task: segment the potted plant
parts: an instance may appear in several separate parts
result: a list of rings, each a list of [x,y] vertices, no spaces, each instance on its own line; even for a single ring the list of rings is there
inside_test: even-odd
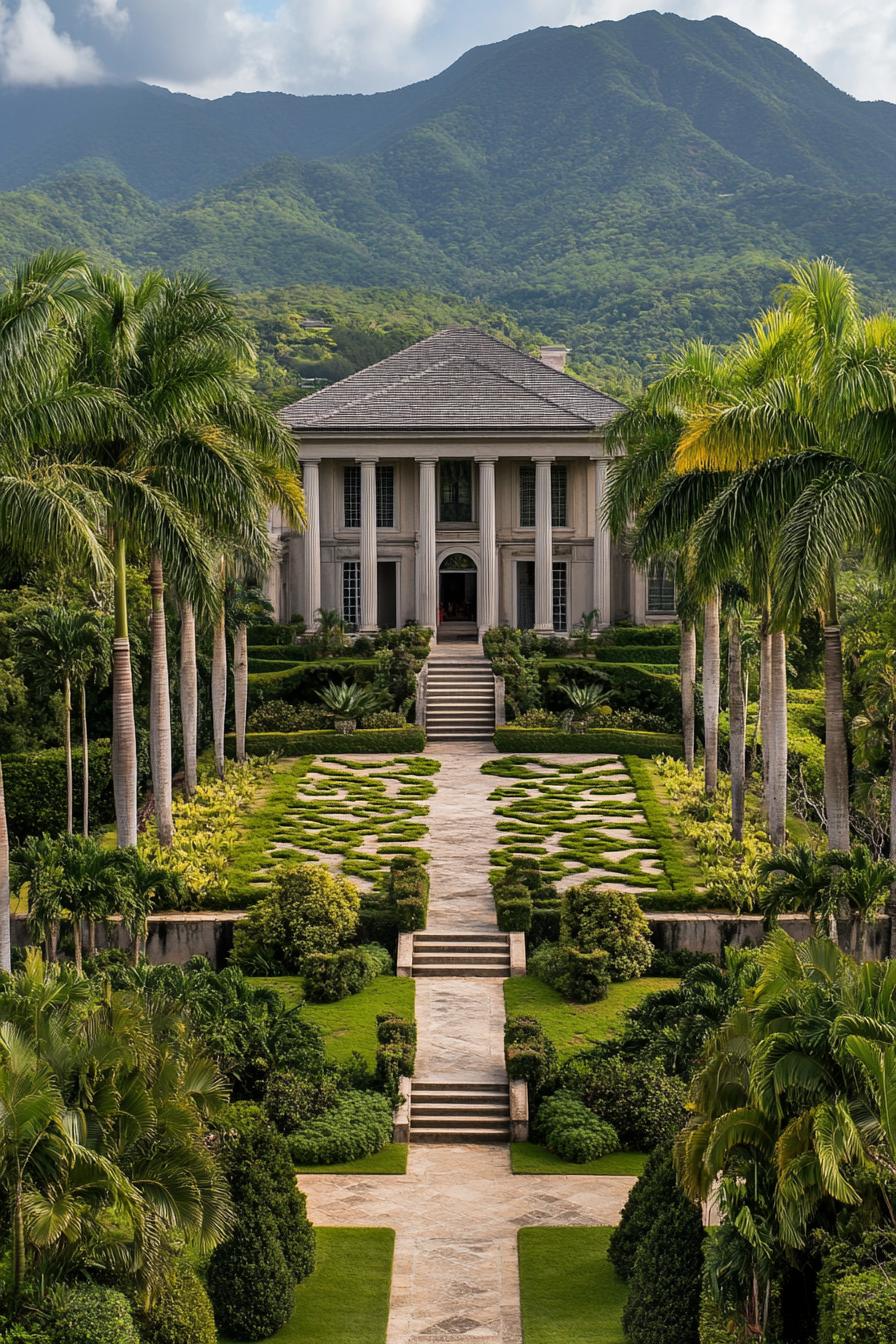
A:
[[[609,693],[594,682],[583,685],[563,686],[563,691],[572,706],[573,714],[570,726],[572,732],[585,732],[591,716],[597,713],[609,713]]]
[[[348,733],[354,730],[358,719],[378,707],[379,697],[369,689],[361,687],[354,683],[330,683],[318,693],[321,701],[334,718],[334,729],[341,733]]]

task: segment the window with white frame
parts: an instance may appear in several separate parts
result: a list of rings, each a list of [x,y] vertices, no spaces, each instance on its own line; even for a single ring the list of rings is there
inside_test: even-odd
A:
[[[394,526],[394,505],[395,489],[394,466],[390,464],[377,464],[375,492],[376,504],[376,527],[381,528],[390,528]],[[359,463],[348,463],[344,465],[343,484],[343,525],[347,528],[359,528],[361,524],[361,469]]]
[[[519,474],[519,505],[520,527],[536,527],[536,469],[534,463],[521,463]],[[566,527],[568,515],[567,498],[567,468],[565,464],[551,464],[551,501],[552,527]]]
[[[554,562],[552,566],[552,607],[553,629],[557,632],[565,632],[568,628],[568,599],[567,586],[568,570],[565,562]]]
[[[345,463],[343,470],[343,523],[345,528],[359,528],[361,524],[361,478],[360,463]]]
[[[342,614],[346,627],[351,630],[357,630],[360,623],[361,566],[359,560],[352,560],[342,562]]]
[[[674,614],[676,609],[676,600],[674,574],[672,567],[659,560],[654,560],[649,564],[647,580],[647,614]]]
[[[378,464],[376,468],[376,524],[378,528],[392,528],[394,524],[394,466],[390,464]]]

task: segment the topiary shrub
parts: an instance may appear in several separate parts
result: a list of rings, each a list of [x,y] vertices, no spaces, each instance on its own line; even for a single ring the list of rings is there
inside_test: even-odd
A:
[[[699,1208],[689,1202],[677,1185],[646,1232],[636,1252],[629,1282],[629,1292],[623,1315],[623,1329],[630,1344],[699,1344],[699,1325],[704,1231]]]
[[[183,1255],[175,1258],[156,1291],[150,1309],[136,1313],[141,1344],[217,1344],[217,1334],[211,1300],[196,1272]]]
[[[306,704],[294,704],[281,699],[271,699],[257,706],[248,717],[246,729],[250,732],[286,732],[311,731],[330,727],[332,717],[321,706]]]
[[[611,980],[608,968],[609,956],[600,949],[590,952],[583,952],[576,948],[545,942],[534,950],[528,958],[528,970],[570,1000],[582,1003],[596,1002],[606,996]]]
[[[376,730],[403,728],[407,726],[407,718],[402,712],[389,710],[378,710],[364,716],[361,721],[361,729]]]
[[[666,1206],[675,1193],[676,1179],[672,1158],[671,1142],[666,1142],[657,1146],[648,1158],[644,1170],[629,1194],[618,1224],[614,1229],[609,1240],[608,1257],[620,1278],[627,1281],[631,1275],[638,1248],[661,1210]]]
[[[896,1276],[891,1267],[889,1274],[882,1267],[858,1270],[844,1276],[834,1285],[832,1297],[831,1328],[831,1344],[889,1344],[896,1339]]]
[[[561,899],[560,945],[574,948],[581,953],[603,952],[607,958],[606,970],[613,981],[633,979],[643,974],[650,965],[652,953],[648,924],[635,896],[631,892],[608,890],[596,878],[565,890]]]
[[[378,1152],[392,1137],[392,1109],[387,1099],[379,1093],[350,1090],[341,1094],[334,1105],[322,1115],[300,1125],[288,1138],[292,1161],[298,1166],[348,1162]]]
[[[413,1076],[415,1066],[417,1037],[416,1022],[396,1014],[382,1014],[377,1016],[377,1043],[375,1074],[377,1084],[393,1104],[397,1104],[399,1093],[399,1078]]]
[[[254,1202],[239,1211],[235,1227],[226,1242],[214,1251],[208,1267],[207,1282],[218,1330],[227,1337],[245,1341],[263,1340],[276,1333],[289,1319],[293,1311],[295,1282],[282,1249],[275,1220],[270,1211]]]
[[[557,1050],[538,1020],[527,1016],[517,1015],[506,1020],[504,1035],[506,1068],[510,1079],[524,1079],[535,1094],[539,1093],[549,1084],[557,1065]]]
[[[367,946],[341,948],[331,952],[317,952],[308,954],[303,961],[304,988],[306,997],[310,1002],[335,1002],[361,991],[381,974],[388,974],[393,966],[388,950],[376,945]]]
[[[597,1159],[620,1148],[619,1138],[612,1126],[599,1119],[573,1094],[561,1091],[546,1099],[539,1108],[536,1119],[536,1130],[548,1148],[568,1162],[583,1163]]]
[[[119,1291],[109,1287],[86,1283],[73,1285],[64,1289],[57,1305],[48,1319],[47,1333],[54,1344],[141,1344],[128,1299]]]
[[[685,1115],[686,1086],[680,1079],[667,1075],[658,1062],[647,1058],[630,1061],[617,1054],[594,1051],[581,1097],[591,1110],[609,1123],[617,1130],[623,1147],[636,1150],[651,1150],[658,1144],[674,1136],[684,1123]]]
[[[412,931],[425,928],[427,920],[429,892],[429,876],[425,864],[414,855],[397,855],[391,861],[387,884],[387,893],[390,906],[394,909],[396,927],[402,931]]]
[[[335,1103],[339,1089],[338,1079],[334,1074],[326,1073],[310,1079],[292,1071],[277,1071],[268,1078],[264,1096],[264,1107],[268,1117],[281,1134],[289,1134],[303,1123],[322,1114]]]
[[[290,864],[280,865],[274,872],[270,890],[235,928],[233,960],[244,971],[251,973],[262,967],[269,972],[276,968],[279,973],[302,972],[308,955],[335,951],[351,939],[357,930],[361,904],[360,894],[356,886],[319,864]]]

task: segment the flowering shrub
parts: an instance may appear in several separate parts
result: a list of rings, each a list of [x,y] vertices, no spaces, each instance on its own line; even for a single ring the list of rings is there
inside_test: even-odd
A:
[[[721,775],[714,800],[707,799],[703,791],[702,774],[687,771],[683,763],[670,757],[656,757],[656,768],[663,787],[673,806],[677,824],[684,836],[693,843],[706,874],[706,894],[711,901],[738,911],[753,909],[761,883],[757,872],[760,861],[772,853],[772,847],[763,828],[745,818],[743,841],[737,842],[731,837],[730,818],[730,779]]]
[[[220,904],[227,892],[227,874],[234,846],[239,838],[239,821],[254,800],[260,784],[272,773],[272,763],[254,758],[243,764],[228,764],[224,781],[209,776],[201,780],[192,798],[175,798],[172,808],[174,823],[174,839],[171,848],[164,848],[159,844],[154,821],[150,821],[138,842],[138,851],[150,863],[177,873],[184,881],[188,894],[186,908],[199,908],[207,904]]]

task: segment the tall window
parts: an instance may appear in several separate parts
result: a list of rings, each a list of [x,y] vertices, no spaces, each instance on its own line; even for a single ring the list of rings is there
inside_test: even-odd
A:
[[[556,632],[565,632],[568,627],[567,570],[566,562],[554,562],[552,566],[552,611],[553,627]]]
[[[394,466],[390,464],[376,464],[376,527],[381,528],[390,528],[394,526]],[[361,469],[359,463],[348,463],[344,465],[343,484],[343,502],[344,528],[359,528],[361,524]]]
[[[655,560],[650,563],[648,570],[647,599],[647,610],[649,614],[675,614],[676,605],[674,574],[672,569],[661,561]]]
[[[361,569],[360,561],[352,560],[342,562],[342,615],[348,629],[355,630],[360,626],[360,603]]]
[[[468,459],[442,459],[439,464],[439,518],[442,523],[472,522],[472,462]]]
[[[521,527],[536,527],[536,469],[534,463],[522,463],[520,467],[519,484],[519,510]],[[551,503],[552,527],[564,527],[568,526],[567,487],[567,467],[563,464],[551,464]]]

